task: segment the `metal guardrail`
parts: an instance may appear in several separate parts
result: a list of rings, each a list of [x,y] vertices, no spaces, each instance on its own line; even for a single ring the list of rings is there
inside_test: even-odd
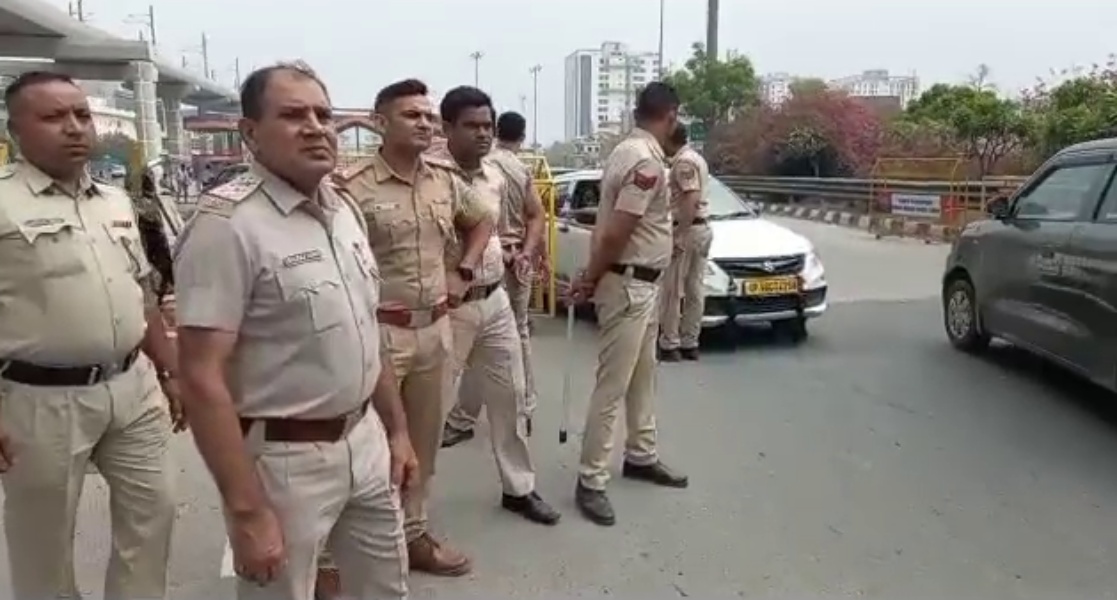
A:
[[[746,196],[767,196],[776,201],[836,201],[853,209],[868,213],[872,208],[873,201],[884,203],[889,194],[919,194],[951,197],[969,207],[981,207],[989,200],[1019,187],[1028,178],[1022,177],[1000,177],[977,181],[923,181],[917,180],[743,176],[717,176],[720,180],[737,193]]]

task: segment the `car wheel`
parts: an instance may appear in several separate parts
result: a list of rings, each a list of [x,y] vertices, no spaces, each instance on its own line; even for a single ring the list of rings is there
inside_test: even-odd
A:
[[[806,319],[801,316],[796,318],[772,322],[772,325],[777,336],[783,337],[796,344],[804,342],[808,337],[808,330],[806,324]]]
[[[944,326],[949,341],[955,348],[968,352],[978,352],[986,348],[990,342],[990,336],[981,329],[975,291],[970,280],[962,275],[949,281],[943,290],[943,310]]]

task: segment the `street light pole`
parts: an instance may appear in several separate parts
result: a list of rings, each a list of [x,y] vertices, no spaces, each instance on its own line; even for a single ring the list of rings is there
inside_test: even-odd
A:
[[[538,148],[538,77],[542,67],[541,65],[536,65],[530,68],[533,79],[533,148]]]
[[[659,27],[658,50],[658,78],[662,80],[666,72],[664,64],[664,45],[665,23],[665,0],[660,0],[659,13]]]
[[[479,87],[479,66],[480,62],[484,55],[481,51],[476,51],[470,54],[470,58],[474,61],[474,87]]]
[[[719,10],[719,0],[708,0],[706,46],[707,56],[714,61],[718,60],[719,53],[718,48]]]
[[[203,62],[203,76],[208,79],[212,78],[209,64],[208,41],[206,33],[202,31],[201,38],[201,51]]]

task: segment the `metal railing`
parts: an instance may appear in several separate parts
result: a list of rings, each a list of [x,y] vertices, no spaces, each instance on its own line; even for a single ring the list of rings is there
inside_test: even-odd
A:
[[[872,213],[874,203],[880,204],[883,195],[894,194],[928,195],[953,198],[969,206],[982,207],[988,200],[1012,191],[1025,181],[1026,177],[999,177],[976,181],[934,181],[882,179],[738,176],[718,176],[719,180],[741,195],[777,202],[792,202],[830,206],[845,205],[854,212]]]

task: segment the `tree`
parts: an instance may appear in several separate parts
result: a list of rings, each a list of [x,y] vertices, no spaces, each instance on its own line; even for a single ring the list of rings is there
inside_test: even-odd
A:
[[[825,91],[829,88],[824,80],[817,78],[798,78],[789,83],[789,90],[792,96],[799,95],[809,95]]]
[[[913,123],[948,127],[960,144],[965,157],[975,159],[978,177],[983,177],[990,172],[1003,157],[1021,148],[1030,138],[1029,122],[1022,112],[1019,103],[999,97],[994,90],[976,88],[969,85],[936,84],[910,103],[903,117]]]
[[[1117,135],[1117,57],[1111,56],[1105,66],[1094,65],[1089,71],[1078,69],[1065,71],[1062,75],[1064,79],[1056,84],[1040,81],[1036,87],[1025,93],[1024,105],[1026,114],[1034,127],[1034,149],[1043,158],[1069,145],[1090,140]]]
[[[559,167],[572,168],[576,167],[576,148],[574,144],[570,142],[555,142],[544,151],[544,155],[549,165],[553,167]]]
[[[744,56],[732,54],[724,61],[708,56],[702,43],[694,43],[693,54],[685,63],[683,68],[669,73],[663,80],[675,87],[680,97],[684,114],[701,122],[707,131],[729,120],[745,109],[757,105],[759,101],[759,92],[757,76],[750,60]]]
[[[711,140],[711,154],[719,155],[711,164],[727,173],[828,177],[867,174],[875,161],[881,140],[881,124],[875,113],[862,102],[836,90],[817,89],[800,91],[778,107],[764,106],[755,108],[720,131]]]
[[[132,152],[136,142],[127,136],[119,133],[110,133],[98,136],[95,145],[93,155],[97,160],[104,160],[123,165],[130,164]]]
[[[983,63],[978,65],[974,72],[970,76],[968,82],[969,86],[977,90],[994,90],[995,86],[991,83],[989,79],[991,72],[989,65]]]

